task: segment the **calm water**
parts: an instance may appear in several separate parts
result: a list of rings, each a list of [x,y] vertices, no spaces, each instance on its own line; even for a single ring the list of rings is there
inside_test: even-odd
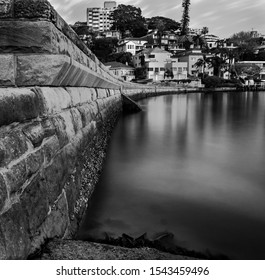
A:
[[[113,134],[103,174],[95,192],[91,207],[87,212],[87,216],[79,234],[80,238],[101,237],[105,231],[116,237],[124,233],[137,237],[146,232],[150,238],[159,232],[167,231],[174,233],[176,241],[179,245],[200,251],[210,250],[214,254],[222,253],[237,259],[265,259],[265,113],[265,92],[253,93],[229,93],[174,95],[151,98],[139,102],[145,111],[139,113],[122,117]]]

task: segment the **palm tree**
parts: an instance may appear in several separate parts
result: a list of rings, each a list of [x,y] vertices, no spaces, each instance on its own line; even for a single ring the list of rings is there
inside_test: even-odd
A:
[[[202,58],[199,58],[195,64],[193,65],[197,68],[201,68],[202,72],[202,77],[205,78],[205,69],[206,67],[210,62],[209,58],[204,54]]]

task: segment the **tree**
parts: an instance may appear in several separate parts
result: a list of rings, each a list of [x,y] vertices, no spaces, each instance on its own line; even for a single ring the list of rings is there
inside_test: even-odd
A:
[[[202,32],[201,32],[204,36],[204,38],[206,34],[210,32],[209,31],[208,27],[203,27],[202,30]]]
[[[160,16],[155,16],[157,17],[153,17],[148,20],[148,29],[153,29],[151,30],[157,29],[157,26],[162,22],[164,26],[165,30],[170,30],[175,31],[180,30],[180,23],[175,21],[175,20],[168,18]]]
[[[232,35],[229,40],[234,43],[237,47],[238,57],[241,60],[247,60],[245,61],[252,60],[257,60],[260,58],[255,54],[255,50],[256,50],[258,46],[260,46],[262,42],[262,38],[260,37],[253,37],[253,32],[249,31],[242,31]]]
[[[229,68],[229,66],[227,62],[226,63],[226,59],[221,56],[220,56],[217,54],[207,59],[209,67],[212,68],[213,68],[213,72],[214,76],[216,76],[221,77],[221,73],[227,71]]]
[[[119,30],[121,33],[123,38],[128,30],[129,31],[133,37],[141,37],[147,34],[147,27],[145,19],[142,15],[142,13],[141,9],[130,5],[125,5],[121,4],[113,11],[111,16],[113,21],[113,24],[111,28],[113,30]]]
[[[202,78],[205,78],[205,69],[207,65],[211,63],[209,58],[206,57],[206,55],[203,55],[203,57],[198,59],[196,63],[193,65],[197,68],[201,68],[202,72]]]
[[[190,22],[189,12],[190,0],[183,0],[182,5],[183,9],[183,13],[181,23],[181,35],[188,35],[189,29],[189,20]]]
[[[129,52],[122,52],[118,53],[113,53],[111,54],[106,58],[107,62],[114,61],[115,61],[132,66],[133,66],[132,58],[132,54]]]
[[[91,46],[91,50],[102,62],[106,62],[108,61],[108,57],[114,52],[115,52],[117,46],[118,40],[117,38],[98,38],[93,41],[93,45]]]

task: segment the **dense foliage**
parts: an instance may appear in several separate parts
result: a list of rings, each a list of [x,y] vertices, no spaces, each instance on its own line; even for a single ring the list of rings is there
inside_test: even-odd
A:
[[[115,52],[118,40],[117,38],[100,38],[92,40],[94,41],[91,47],[91,51],[103,62],[105,62],[109,61],[109,56],[114,52]]]
[[[142,13],[141,9],[130,5],[126,5],[120,4],[122,5],[118,5],[117,9],[113,11],[112,16],[113,21],[112,30],[119,30],[121,33],[123,38],[127,35],[130,35],[134,37],[141,37],[147,34],[148,29],[147,28],[146,20],[145,19],[142,15]]]
[[[148,29],[158,29],[162,24],[164,29],[164,30],[171,31],[169,30],[175,31],[180,30],[180,23],[175,21],[175,20],[168,18],[160,16],[156,16],[149,19],[148,20]]]

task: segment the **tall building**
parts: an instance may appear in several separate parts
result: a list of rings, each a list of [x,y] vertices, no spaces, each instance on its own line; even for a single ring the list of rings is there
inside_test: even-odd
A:
[[[105,1],[104,4],[104,8],[96,7],[87,9],[87,24],[92,31],[99,31],[101,32],[106,31],[110,29],[112,24],[112,20],[110,19],[110,15],[112,11],[116,9],[116,2],[114,1]]]

